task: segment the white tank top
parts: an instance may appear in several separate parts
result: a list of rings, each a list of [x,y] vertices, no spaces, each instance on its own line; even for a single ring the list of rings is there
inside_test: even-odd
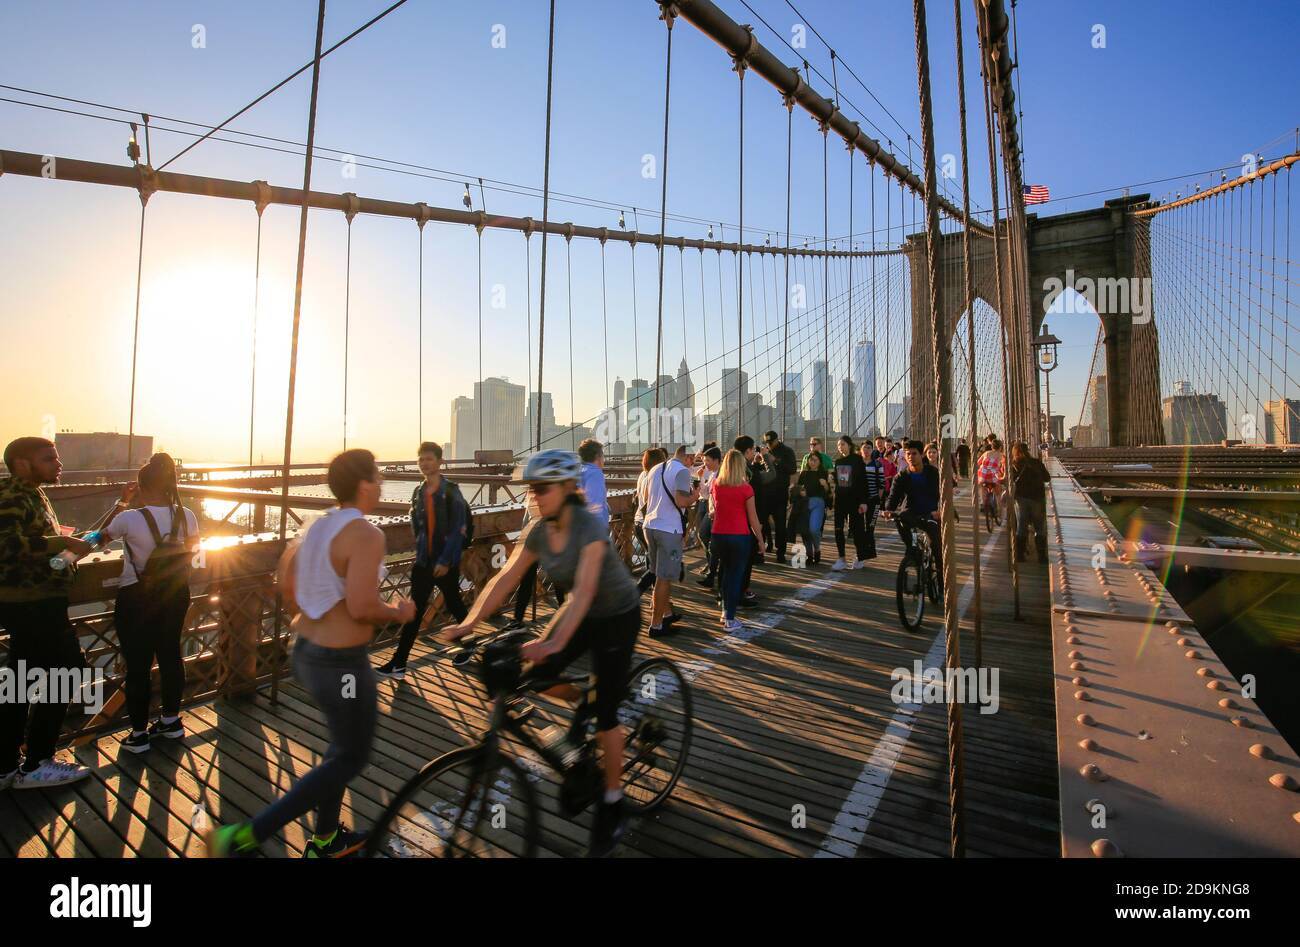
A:
[[[331,510],[311,524],[301,541],[295,560],[296,576],[296,600],[301,611],[313,620],[318,620],[346,596],[345,578],[338,575],[332,564],[330,554],[332,541],[345,526],[356,520],[365,518],[357,508],[350,507]]]

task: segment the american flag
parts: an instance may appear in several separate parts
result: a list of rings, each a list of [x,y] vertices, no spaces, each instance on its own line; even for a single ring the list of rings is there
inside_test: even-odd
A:
[[[1050,198],[1050,191],[1047,186],[1039,185],[1023,185],[1023,196],[1024,204],[1029,205],[1047,202]]]

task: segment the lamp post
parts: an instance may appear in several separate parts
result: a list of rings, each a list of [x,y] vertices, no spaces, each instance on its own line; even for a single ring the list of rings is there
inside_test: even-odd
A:
[[[1032,345],[1035,352],[1038,369],[1045,375],[1046,393],[1046,424],[1047,430],[1044,440],[1050,443],[1051,437],[1050,374],[1058,365],[1058,353],[1057,348],[1061,341],[1048,331],[1048,327],[1045,322],[1042,328],[1042,334],[1032,340]]]

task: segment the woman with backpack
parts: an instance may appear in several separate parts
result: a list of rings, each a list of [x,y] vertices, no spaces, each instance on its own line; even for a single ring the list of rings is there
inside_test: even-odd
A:
[[[120,742],[123,750],[138,754],[149,750],[153,738],[181,739],[185,734],[179,717],[184,678],[180,639],[190,601],[189,578],[193,553],[200,541],[196,515],[181,505],[174,461],[167,453],[157,453],[139,470],[136,482],[124,487],[122,499],[101,531],[102,541],[123,540],[123,565],[114,612],[114,622],[126,668],[124,688],[131,725],[130,734]],[[161,698],[161,716],[150,724],[151,670],[156,658],[159,670]]]

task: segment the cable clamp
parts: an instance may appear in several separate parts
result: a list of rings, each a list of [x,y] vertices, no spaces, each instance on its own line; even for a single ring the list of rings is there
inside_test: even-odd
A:
[[[565,225],[565,229],[564,233],[566,242],[571,242],[575,234],[575,226],[571,221]]]
[[[347,192],[342,195],[346,201],[345,217],[348,224],[350,225],[360,209],[359,200],[356,194],[351,192]]]
[[[480,210],[477,215],[477,221],[475,225],[475,228],[478,234],[481,235],[486,226],[486,216],[485,211]]]
[[[146,205],[149,198],[158,188],[157,172],[147,165],[137,163],[136,167],[138,178],[137,185],[142,206]]]
[[[855,150],[857,140],[860,134],[860,127],[857,121],[849,123],[852,125],[854,132],[852,138],[845,137],[845,141],[846,149],[850,151]]]
[[[419,202],[414,205],[418,210],[418,215],[416,218],[416,222],[421,231],[431,217],[431,211],[427,204],[423,202]]]
[[[527,217],[522,220],[524,221],[523,232],[527,238],[530,238],[535,229],[535,223],[533,217]]]
[[[671,30],[674,24],[675,18],[681,14],[676,3],[671,0],[659,0],[661,10],[659,18],[664,21],[668,29]]]
[[[733,71],[737,72],[742,81],[748,64],[747,61],[756,43],[752,25],[743,23],[742,28],[746,31],[747,41],[745,47],[740,53],[732,55],[733,65]]]
[[[267,182],[263,180],[256,180],[252,182],[256,192],[254,203],[256,212],[260,218],[271,202],[272,194],[271,188]]]
[[[599,242],[603,247],[607,241],[608,237],[608,227],[602,227],[599,231]]]

